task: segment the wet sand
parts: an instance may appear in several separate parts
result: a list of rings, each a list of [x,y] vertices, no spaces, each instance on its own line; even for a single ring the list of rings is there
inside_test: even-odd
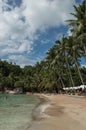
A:
[[[38,93],[38,97],[39,96],[45,99],[47,101],[41,105],[37,108],[38,111],[36,116],[39,118],[35,118],[35,119],[32,124],[31,128],[28,129],[31,130],[86,130],[86,98],[82,97],[69,96],[65,95],[49,95],[41,94],[39,95]]]

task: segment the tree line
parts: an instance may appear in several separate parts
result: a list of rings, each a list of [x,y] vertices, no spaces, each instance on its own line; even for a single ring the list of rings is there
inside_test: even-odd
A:
[[[82,84],[85,85],[86,83],[86,67],[83,67],[81,64],[81,59],[84,59],[86,63],[86,1],[84,0],[81,5],[75,6],[74,4],[74,8],[75,12],[70,14],[73,15],[75,19],[69,20],[67,20],[68,26],[70,26],[71,30],[71,36],[67,36],[63,35],[61,40],[56,40],[54,45],[48,50],[45,58],[40,62],[38,62],[33,66],[28,65],[23,68],[17,65],[12,63],[8,63],[7,61],[1,61],[0,59],[0,89],[4,91],[5,91],[5,88],[10,89],[12,89],[22,87],[25,92],[27,91],[34,92],[57,92],[63,88],[64,87],[69,87],[78,86]]]

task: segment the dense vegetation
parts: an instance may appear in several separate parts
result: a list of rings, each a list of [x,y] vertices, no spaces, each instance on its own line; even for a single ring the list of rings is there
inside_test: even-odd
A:
[[[38,62],[33,66],[26,66],[23,68],[19,68],[21,67],[15,64],[9,63],[6,61],[0,61],[0,86],[1,90],[5,91],[6,88],[11,89],[18,88],[22,87],[24,91],[37,92],[59,92],[57,91],[63,88],[63,87],[78,86],[82,84],[86,84],[86,67],[82,67],[80,63],[80,60],[83,58],[86,62],[86,11],[86,7],[85,0],[84,0],[82,4],[78,6],[74,6],[75,12],[76,13],[71,13],[75,18],[75,19],[67,21],[69,26],[71,27],[71,34],[73,35],[66,37],[67,36],[63,36],[61,40],[57,40],[53,46],[48,50],[47,55],[44,60],[40,61],[42,62]]]

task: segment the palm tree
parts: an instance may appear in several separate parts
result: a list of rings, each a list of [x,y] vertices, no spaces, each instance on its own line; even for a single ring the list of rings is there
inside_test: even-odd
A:
[[[67,55],[69,55],[67,51],[69,50],[69,46],[67,44],[69,43],[67,41],[69,40],[67,38],[63,36],[62,39],[61,43],[60,41],[56,41],[56,44],[60,43],[59,44],[59,52],[61,53],[59,53],[62,58],[63,55],[66,65],[66,67],[68,71],[68,75],[70,78],[72,85],[73,86],[75,86],[74,83],[72,76],[72,75],[69,63],[69,58],[71,58]],[[58,54],[57,53],[57,55],[58,55]],[[64,63],[63,62],[63,64],[64,64]]]
[[[77,47],[74,39],[75,38],[71,36],[70,38],[69,36],[69,49],[70,47],[68,54],[69,52],[69,54],[72,58],[74,63],[77,68],[80,79],[83,85],[84,85],[84,83],[80,70],[80,69],[79,65],[80,67],[79,63],[79,59],[81,56],[80,51],[78,47],[78,45]]]
[[[79,46],[80,50],[81,48],[82,54],[82,55],[85,59],[86,62],[86,33],[85,33],[81,34],[81,35],[77,37],[76,41]]]
[[[86,36],[86,1],[84,0],[81,5],[78,6],[78,7],[74,5],[75,13],[70,13],[76,18],[72,20],[66,20],[69,22],[69,26],[72,26],[73,29],[70,31],[72,31],[73,39],[71,39],[72,41],[71,46],[72,44],[71,51],[72,49],[72,53],[71,53],[73,57],[74,61],[78,71],[80,79],[81,79],[82,84],[84,84],[81,74],[78,62],[78,58],[82,57],[86,57],[86,43],[85,45],[86,40],[85,42]]]
[[[49,68],[53,70],[55,76],[54,78],[56,79],[56,82],[59,80],[61,81],[61,85],[62,85],[62,87],[65,87],[65,85],[64,85],[64,81],[63,81],[62,67],[63,65],[61,65],[60,59],[56,57],[56,52],[57,52],[57,45],[55,45],[47,52],[47,57],[46,58],[49,62],[50,64]],[[56,77],[56,78],[55,77]]]
[[[76,36],[78,36],[82,34],[82,33],[86,33],[86,5],[85,0],[84,0],[82,4],[78,6],[78,7],[74,5],[75,13],[70,13],[76,18],[72,20],[68,20],[66,21],[70,23],[68,25],[73,27],[73,31],[72,29],[73,33],[73,35]]]
[[[71,13],[74,17],[76,19],[70,20],[68,20],[66,21],[70,23],[67,25],[72,26],[73,29],[71,30],[73,35],[75,38],[79,47],[81,48],[81,51],[83,51],[83,57],[86,57],[86,0],[84,0],[81,5],[78,6],[78,7],[74,5],[75,13]]]

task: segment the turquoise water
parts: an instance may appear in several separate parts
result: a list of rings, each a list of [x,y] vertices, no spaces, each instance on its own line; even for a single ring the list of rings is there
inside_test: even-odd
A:
[[[29,127],[32,121],[32,115],[31,117],[32,111],[39,102],[39,99],[37,97],[29,95],[12,95],[0,94],[0,130],[28,130]]]

